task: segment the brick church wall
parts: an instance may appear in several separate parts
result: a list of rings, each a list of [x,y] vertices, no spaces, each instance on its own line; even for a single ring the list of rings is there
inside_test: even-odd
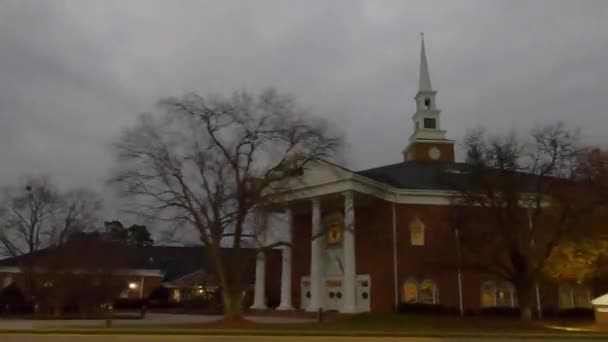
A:
[[[443,206],[397,204],[397,240],[398,280],[400,290],[406,280],[412,278],[419,282],[427,279],[432,280],[437,284],[439,295],[439,302],[448,307],[458,307],[458,289],[457,276],[453,263],[456,259],[457,253],[455,237],[446,219],[448,214],[447,207]],[[425,241],[423,246],[411,246],[410,225],[416,217],[424,224]]]
[[[371,310],[378,312],[388,312],[394,310],[393,260],[392,245],[392,206],[385,201],[375,200],[371,204],[356,206],[355,211],[355,219],[356,233],[355,237],[356,265],[358,274],[369,274],[371,278]]]
[[[398,302],[402,301],[403,284],[406,280],[412,278],[419,282],[428,279],[436,283],[438,290],[439,304],[457,311],[459,307],[459,296],[457,270],[457,249],[456,238],[449,224],[450,207],[440,205],[395,204],[397,248],[397,290]],[[356,252],[356,268],[358,274],[369,274],[371,278],[371,310],[375,312],[390,312],[395,310],[395,296],[393,250],[393,204],[386,201],[369,198],[355,198]],[[300,308],[300,285],[302,277],[310,273],[311,210],[302,210],[295,213],[292,280],[292,295],[294,308]],[[462,290],[464,309],[468,312],[478,312],[481,308],[481,287],[484,282],[489,281],[499,283],[503,280],[474,271],[462,270]],[[539,285],[543,310],[557,310],[559,303],[558,284],[542,281]],[[417,216],[425,226],[425,246],[411,246],[410,224]],[[608,282],[594,285],[592,295],[598,295],[608,291]],[[276,288],[280,289],[280,280]]]

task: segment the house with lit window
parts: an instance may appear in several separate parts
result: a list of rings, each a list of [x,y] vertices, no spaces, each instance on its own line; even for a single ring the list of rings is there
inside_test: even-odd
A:
[[[149,300],[149,304],[174,305],[195,301],[210,301],[218,298],[220,287],[214,274],[212,265],[203,247],[143,246],[130,246],[115,244],[102,246],[104,254],[99,259],[90,254],[82,253],[79,257],[89,261],[77,264],[77,268],[65,263],[66,256],[73,259],[71,254],[62,253],[61,248],[47,249],[24,255],[0,260],[0,298],[5,291],[13,293],[16,288],[27,297],[32,279],[49,288],[57,286],[65,287],[70,286],[62,279],[73,279],[64,277],[59,278],[53,275],[69,273],[80,276],[80,287],[102,285],[106,283],[95,282],[96,278],[112,278],[111,284],[119,287],[115,300],[140,302]],[[253,250],[244,249],[240,251],[244,261],[253,260],[250,264],[243,266],[246,271],[244,278],[247,285],[252,289],[254,279]],[[266,299],[270,302],[278,302],[278,277],[272,277],[270,272],[266,283],[269,287],[268,295]],[[280,255],[271,251],[267,255],[269,268],[277,268]],[[230,249],[222,249],[226,258],[234,252]],[[103,259],[115,259],[109,264],[103,264]],[[52,263],[48,261],[60,260],[61,263]]]
[[[451,200],[457,193],[459,182],[463,181],[466,165],[455,161],[454,140],[450,140],[442,125],[436,90],[432,86],[423,39],[421,46],[418,90],[414,97],[415,111],[412,117],[414,129],[397,163],[358,171],[328,162],[320,161],[305,170],[302,175],[274,196],[277,207],[286,217],[285,241],[289,244],[282,249],[279,310],[334,310],[345,313],[394,311],[401,303],[436,304],[462,312],[478,312],[484,308],[501,307],[517,307],[516,293],[512,284],[482,273],[460,270],[453,267],[441,267],[449,260],[455,260],[459,252],[458,238],[445,219],[449,214]],[[558,285],[541,283],[536,294],[537,309],[564,309],[578,307],[589,307],[593,289],[583,284]],[[256,264],[257,272],[253,309],[267,309],[269,305],[265,298],[268,290],[263,281],[266,272],[264,256],[260,254]]]

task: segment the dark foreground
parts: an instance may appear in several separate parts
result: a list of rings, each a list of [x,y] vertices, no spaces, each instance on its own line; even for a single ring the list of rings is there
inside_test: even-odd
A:
[[[0,341],[5,342],[107,342],[110,340],[113,342],[128,342],[157,341],[180,342],[202,341],[209,342],[227,342],[231,341],[240,342],[277,342],[281,341],[298,342],[345,342],[350,341],[359,342],[432,342],[455,341],[497,341],[510,342],[521,341],[521,338],[480,338],[464,337],[456,338],[434,337],[308,337],[286,336],[204,336],[133,335],[131,336],[83,335],[0,335]],[[598,341],[598,339],[589,338],[573,337],[565,339],[554,336],[550,336],[538,338],[524,339],[531,342],[540,341],[569,340],[572,341]]]

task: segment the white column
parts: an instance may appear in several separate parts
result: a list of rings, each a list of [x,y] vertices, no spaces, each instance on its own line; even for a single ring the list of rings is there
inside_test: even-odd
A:
[[[293,240],[293,216],[291,208],[287,207],[285,214],[287,223],[287,227],[285,235],[285,241],[288,245],[283,246],[282,253],[281,283],[281,301],[277,310],[281,310],[285,311],[289,310],[293,310],[292,303],[292,249],[291,245]]]
[[[261,310],[266,309],[265,294],[265,266],[266,260],[264,251],[259,251],[256,257],[255,283],[254,294],[254,302],[251,307],[251,309],[256,309]],[[260,238],[260,247],[264,247],[266,243],[265,232],[263,232]]]
[[[344,262],[343,287],[343,308],[339,311],[346,313],[353,313],[357,311],[356,302],[356,288],[357,284],[356,279],[355,241],[355,220],[353,192],[349,191],[344,193],[344,236],[343,240]]]
[[[323,240],[322,235],[321,212],[321,206],[319,198],[312,198],[312,230],[311,253],[310,284],[310,303],[306,311],[316,312],[321,308],[323,308],[322,293],[323,288],[322,284],[323,280],[322,271],[322,244]]]
[[[392,221],[393,255],[393,269],[394,285],[393,283],[394,289],[394,301],[395,309],[396,311],[399,303],[398,277],[397,242],[396,225],[397,227],[396,218],[396,205],[393,201],[392,206]]]
[[[463,289],[462,278],[462,271],[461,273],[462,264],[461,249],[460,244],[459,229],[455,229],[456,245],[457,255],[458,261],[457,278],[459,297],[459,307],[460,315],[464,317]]]
[[[536,298],[537,304],[538,318],[541,319],[543,318],[542,308],[540,295],[540,291],[538,283],[537,282],[535,287],[536,293]]]

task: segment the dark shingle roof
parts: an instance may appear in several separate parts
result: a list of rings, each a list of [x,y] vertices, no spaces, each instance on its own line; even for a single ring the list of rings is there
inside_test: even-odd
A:
[[[440,162],[407,161],[369,169],[356,172],[357,174],[388,185],[401,189],[432,190],[457,190],[462,188],[466,183],[471,169],[470,165],[462,163]]]
[[[204,248],[199,246],[193,247],[151,246],[143,246],[143,247],[120,245],[115,245],[108,249],[106,253],[119,253],[121,260],[125,260],[122,266],[126,269],[153,270],[161,270],[165,275],[164,281],[170,281],[202,269],[213,273],[213,266]],[[52,253],[52,249],[45,249],[24,255],[0,260],[0,267],[18,267],[24,264],[36,264],[37,260],[40,260],[50,253]],[[255,250],[247,249],[241,249],[245,260],[254,260],[254,258],[248,258]],[[232,249],[225,248],[221,251],[227,259],[234,254]],[[253,272],[248,272],[254,268],[244,264],[247,275],[247,279],[253,277]]]

